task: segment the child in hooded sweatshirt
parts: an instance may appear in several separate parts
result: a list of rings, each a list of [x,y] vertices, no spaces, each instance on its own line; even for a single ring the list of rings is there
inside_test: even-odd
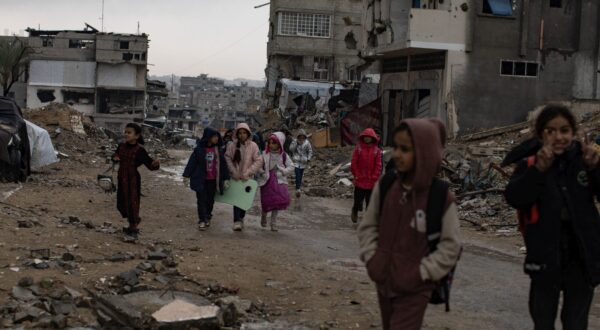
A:
[[[215,200],[216,193],[224,194],[224,182],[229,179],[229,175],[224,155],[223,140],[220,134],[217,130],[208,127],[204,129],[203,135],[190,157],[183,174],[184,180],[184,184],[196,192],[198,215],[199,220],[198,225],[200,230],[204,230],[210,226]]]
[[[502,165],[518,164],[505,192],[507,203],[519,210],[519,225],[524,238],[527,252],[524,269],[531,279],[529,309],[535,329],[554,329],[561,293],[563,298],[561,316],[563,329],[587,329],[589,312],[594,295],[594,289],[600,282],[600,217],[595,203],[600,197],[600,157],[586,137],[576,141],[577,126],[575,117],[568,108],[561,105],[549,105],[540,112],[535,122],[535,136],[509,152]]]
[[[294,170],[294,165],[289,156],[285,153],[284,149],[285,135],[281,132],[275,132],[269,137],[267,147],[263,156],[264,165],[258,182],[261,187],[261,205],[262,209],[261,226],[267,228],[267,215],[271,211],[271,231],[278,231],[277,224],[277,219],[278,211],[286,210],[290,204],[287,176],[291,174]]]
[[[143,147],[144,141],[141,126],[134,123],[127,124],[124,132],[125,142],[120,144],[117,150],[113,156],[113,160],[119,162],[117,200],[117,207],[123,218],[128,218],[129,227],[123,228],[124,234],[137,238],[139,231],[139,224],[141,221],[139,214],[140,210],[141,188],[141,177],[137,168],[144,164],[148,169],[153,171],[159,169],[160,165],[159,161],[151,158]]]
[[[367,128],[360,134],[358,143],[353,153],[351,165],[351,171],[354,177],[354,183],[355,187],[354,194],[354,206],[353,204],[351,219],[353,223],[357,223],[358,219],[358,212],[362,212],[364,203],[368,207],[372,191],[375,184],[381,175],[382,171],[382,150],[378,147],[379,138],[373,129]]]
[[[252,133],[248,125],[244,123],[240,123],[234,132],[234,141],[227,146],[225,157],[231,178],[237,181],[246,181],[252,179],[262,167],[263,163],[263,158],[261,157],[258,145],[252,141]],[[246,212],[240,208],[234,207],[234,222],[233,231],[242,231]]]
[[[459,220],[453,194],[448,190],[443,209],[441,232],[435,233],[439,240],[434,251],[430,251],[429,246],[427,226],[428,222],[426,213],[430,189],[441,166],[443,147],[446,138],[444,125],[437,119],[409,119],[402,122],[393,135],[394,148],[393,155],[397,172],[390,171],[375,185],[370,204],[358,228],[361,258],[365,262],[369,276],[376,283],[382,319],[383,329],[408,330],[416,330],[421,328],[425,311],[435,287],[434,282],[440,280],[450,272],[456,263],[460,253],[459,234]],[[381,196],[382,181],[389,184],[384,197]]]
[[[303,178],[305,170],[313,156],[312,146],[308,140],[305,130],[300,130],[298,134],[296,139],[292,142],[290,146],[290,150],[293,154],[293,160],[295,164],[295,179],[296,197],[300,197]]]

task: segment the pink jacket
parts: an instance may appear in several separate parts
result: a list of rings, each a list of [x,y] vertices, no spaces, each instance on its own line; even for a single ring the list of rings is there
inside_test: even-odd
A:
[[[379,138],[373,129],[367,127],[360,136],[356,147],[353,153],[351,165],[351,171],[354,177],[354,183],[356,187],[364,189],[372,189],[382,173],[382,151],[378,146]],[[366,144],[363,139],[366,137],[371,137],[374,141],[370,144]]]
[[[252,132],[246,123],[239,124],[234,132],[234,141],[227,146],[225,157],[230,174],[231,177],[235,180],[245,180],[250,179],[262,168],[263,162],[259,148],[251,139]],[[235,165],[233,160],[235,155],[238,143],[237,137],[237,133],[239,129],[244,129],[248,131],[249,137],[245,143],[240,143],[241,161]]]

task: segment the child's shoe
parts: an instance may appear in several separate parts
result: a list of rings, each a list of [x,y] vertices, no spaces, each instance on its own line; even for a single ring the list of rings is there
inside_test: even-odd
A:
[[[206,222],[200,222],[198,225],[199,230],[203,231],[207,229],[207,225]]]
[[[353,223],[357,223],[358,221],[358,212],[354,211],[352,211],[351,218],[351,219]]]
[[[233,227],[233,231],[240,232],[243,230],[243,223],[240,221],[235,221]]]
[[[296,197],[299,198],[301,197],[301,191],[302,190],[298,189],[296,191]]]
[[[262,214],[261,219],[261,223],[260,221],[261,227],[266,228],[267,226],[267,214]]]
[[[206,228],[209,228],[211,225],[211,220],[209,220],[205,222]]]

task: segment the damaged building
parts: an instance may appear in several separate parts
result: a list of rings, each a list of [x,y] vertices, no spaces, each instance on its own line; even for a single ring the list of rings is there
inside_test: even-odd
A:
[[[52,102],[67,103],[77,110],[90,117],[99,125],[115,131],[121,131],[127,122],[140,122],[144,121],[147,102],[147,64],[148,36],[144,34],[136,35],[108,33],[102,33],[87,24],[84,30],[40,30],[29,28],[27,42],[30,48],[29,61],[25,82],[27,91],[26,106],[30,108],[42,107]]]
[[[360,81],[360,67],[364,62],[358,57],[361,41],[363,4],[361,0],[335,0],[331,1],[309,0],[277,0],[270,2],[270,25],[268,38],[267,53],[268,64],[266,69],[267,85],[267,97],[271,107],[277,102],[280,79],[323,81]]]
[[[452,134],[465,130],[506,125],[524,121],[531,110],[550,101],[594,102],[600,98],[598,74],[600,45],[599,24],[600,7],[597,1],[584,0],[363,0],[364,10],[362,56],[372,63],[367,72],[379,74],[384,138],[389,141],[389,132],[402,118],[429,116],[445,119]]]

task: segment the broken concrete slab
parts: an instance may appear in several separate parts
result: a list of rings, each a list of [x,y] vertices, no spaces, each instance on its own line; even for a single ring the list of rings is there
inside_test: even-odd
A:
[[[161,251],[153,251],[155,252],[150,252],[148,255],[148,260],[163,260],[167,258],[168,256],[167,254]]]
[[[51,303],[51,307],[53,314],[58,315],[67,315],[72,313],[76,308],[77,307],[73,304],[74,303],[55,300],[54,299]]]
[[[139,284],[139,275],[141,274],[140,270],[136,269],[133,269],[119,274],[118,277],[121,280],[127,285],[132,286]]]
[[[175,329],[193,327],[203,329],[220,329],[220,323],[218,318],[219,312],[219,307],[213,305],[211,306],[198,306],[183,300],[177,299],[152,314],[153,319],[159,323],[159,328],[164,329],[168,328]]]
[[[33,294],[31,290],[18,286],[12,287],[11,296],[14,298],[21,301],[30,301],[36,299],[35,295]]]
[[[252,309],[253,305],[252,301],[243,299],[237,296],[226,296],[228,297],[221,298],[217,300],[216,304],[221,307],[229,305],[233,305],[235,308],[238,315],[244,316]]]

